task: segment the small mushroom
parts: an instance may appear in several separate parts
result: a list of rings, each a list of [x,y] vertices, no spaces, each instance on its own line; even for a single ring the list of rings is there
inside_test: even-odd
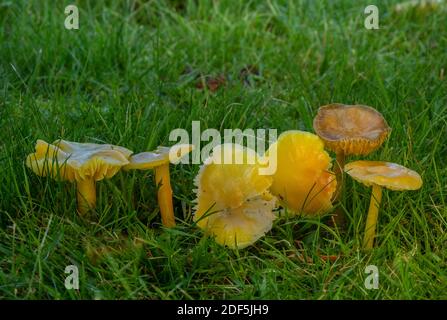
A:
[[[273,195],[278,197],[283,206],[287,207],[292,215],[298,214],[315,215],[323,213],[332,208],[332,204],[331,199],[336,189],[336,180],[334,175],[330,170],[332,166],[330,156],[324,149],[324,145],[322,141],[317,135],[307,132],[295,130],[290,130],[281,134],[276,142],[272,144],[266,154],[267,157],[274,157],[269,161],[274,161],[276,156],[277,165],[277,169],[273,176],[273,182],[270,189]]]
[[[193,145],[177,145],[173,147],[167,147],[159,146],[155,151],[149,152],[144,152],[133,155],[130,159],[130,163],[123,168],[125,170],[148,170],[155,169],[155,180],[158,187],[158,203],[160,208],[160,212],[163,225],[167,227],[175,227],[175,221],[172,197],[172,190],[170,182],[170,173],[169,166],[170,162],[176,163],[193,149]]]
[[[342,174],[346,156],[353,155],[367,155],[380,147],[392,130],[388,125],[382,114],[372,107],[361,105],[347,105],[335,103],[320,107],[317,114],[313,122],[313,126],[316,133],[324,142],[327,148],[336,153],[336,165],[334,169],[337,180],[337,190],[335,193],[335,201],[339,200],[343,187]],[[339,220],[342,219],[340,211],[338,211]]]
[[[37,140],[35,148],[35,153],[29,155],[26,159],[26,165],[36,174],[40,176],[49,176],[55,179],[66,180],[72,182],[76,182],[77,192],[77,204],[78,210],[81,215],[85,215],[96,206],[96,182],[106,178],[111,178],[125,165],[129,163],[128,159],[133,152],[123,147],[106,144],[82,143],[73,142],[62,140],[58,140],[50,144],[42,140]]]
[[[236,144],[223,144],[214,148],[211,156],[205,160],[195,180],[197,197],[194,215],[194,220],[198,226],[214,237],[216,242],[234,249],[242,249],[254,243],[272,228],[272,223],[276,217],[273,211],[277,199],[271,195],[268,190],[272,182],[272,177],[258,174],[261,167],[255,151]],[[228,163],[222,161],[223,157],[227,159],[237,158],[242,160],[238,163]]]
[[[419,174],[403,166],[394,163],[378,161],[354,161],[346,165],[344,171],[354,179],[367,186],[372,186],[372,194],[366,224],[363,245],[364,249],[371,249],[373,245],[378,216],[379,208],[382,196],[382,187],[392,190],[402,191],[403,190],[416,190],[421,188],[423,182]]]

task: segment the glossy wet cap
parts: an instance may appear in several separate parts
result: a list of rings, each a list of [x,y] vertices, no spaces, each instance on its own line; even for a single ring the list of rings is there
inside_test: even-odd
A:
[[[376,161],[355,161],[345,165],[345,172],[358,181],[368,186],[377,185],[393,190],[415,190],[420,189],[423,183],[420,175],[416,172],[398,164],[388,162]]]
[[[337,153],[342,152],[346,155],[366,155],[379,148],[390,133],[391,129],[382,115],[372,107],[359,105],[330,104],[319,108],[317,115],[314,119],[313,126],[316,133],[324,142],[328,148]]]

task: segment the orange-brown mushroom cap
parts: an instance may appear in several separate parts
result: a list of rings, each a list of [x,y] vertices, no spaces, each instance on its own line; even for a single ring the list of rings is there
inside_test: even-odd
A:
[[[368,186],[377,185],[393,190],[416,190],[421,188],[423,181],[418,173],[403,166],[394,163],[379,161],[354,161],[346,165],[344,171],[356,180]]]
[[[342,152],[346,155],[366,155],[380,147],[389,134],[391,130],[383,116],[378,111],[371,107],[362,105],[354,105],[330,104],[319,108],[317,116],[314,119],[313,126],[316,133],[325,143],[328,148],[337,153]]]

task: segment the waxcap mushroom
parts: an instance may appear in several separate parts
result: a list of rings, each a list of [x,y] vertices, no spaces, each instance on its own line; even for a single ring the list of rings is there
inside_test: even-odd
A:
[[[366,155],[380,147],[391,131],[391,130],[383,116],[378,111],[371,107],[363,105],[347,105],[335,103],[320,107],[316,116],[313,122],[313,126],[316,133],[324,142],[326,147],[336,153],[336,162],[334,170],[337,182],[337,189],[334,195],[334,201],[337,202],[340,198],[343,188],[343,170],[346,156],[353,155]],[[338,207],[332,219],[335,224],[343,225],[345,221],[344,213]]]
[[[375,184],[388,189],[400,191],[403,190],[418,190],[422,185],[422,179],[418,173],[403,166],[395,163],[380,161],[371,161],[362,160],[349,163],[345,166],[345,172],[357,181],[362,183],[367,186],[371,186]]]
[[[81,143],[73,142],[59,139],[50,144],[42,140],[37,140],[35,148],[35,153],[29,154],[26,159],[26,165],[36,174],[40,176],[49,176],[55,179],[66,180],[72,182],[76,182],[77,189],[78,211],[83,215],[96,206],[96,181],[112,177],[125,165],[129,163],[128,159],[133,152],[125,148],[109,144]]]
[[[317,135],[307,132],[295,130],[291,130],[282,133],[274,144],[271,145],[265,156],[276,153],[277,169],[273,176],[273,182],[270,189],[273,195],[277,196],[282,204],[286,207],[292,215],[300,214],[311,215],[316,215],[324,213],[332,208],[332,204],[331,200],[337,184],[335,176],[330,170],[332,166],[330,155],[324,149],[324,145],[322,140]]]
[[[169,163],[176,164],[180,162],[183,157],[193,150],[194,146],[187,144],[179,144],[171,147],[158,146],[156,150],[147,152],[142,152],[131,156],[129,164],[125,166],[124,170],[148,170],[153,169],[161,165]]]
[[[259,175],[260,165],[258,156],[255,151],[237,144],[230,144],[226,143],[215,147],[211,156],[205,160],[195,180],[197,198],[194,216],[194,220],[200,228],[204,229],[206,233],[212,235],[217,243],[233,248],[242,249],[254,243],[272,228],[272,224],[276,217],[273,211],[276,205],[276,199],[268,190],[272,182],[272,177],[265,175]],[[225,158],[233,158],[244,159],[239,163],[229,163],[221,160]]]
[[[139,153],[131,156],[128,164],[124,168],[124,170],[155,170],[155,177],[156,183],[159,188],[157,194],[159,207],[163,225],[167,227],[171,227],[175,226],[175,219],[172,198],[172,190],[170,182],[170,176],[169,163],[178,163],[182,157],[186,155],[193,150],[193,145],[185,144],[179,144],[172,147],[166,147],[160,146],[154,151]]]
[[[382,195],[382,188],[399,191],[408,190],[415,190],[420,189],[423,183],[419,174],[405,167],[394,163],[379,161],[355,161],[345,165],[345,172],[351,176],[355,180],[368,186],[372,186],[372,194],[366,224],[363,245],[365,249],[371,249],[373,245],[378,217],[378,213]]]
[[[316,117],[314,118],[313,125],[315,131],[329,149],[337,153],[342,152],[345,156],[350,155],[366,155],[379,148],[384,141],[388,136],[391,130],[383,116],[375,109],[371,107],[363,105],[346,105],[336,103],[320,107]]]

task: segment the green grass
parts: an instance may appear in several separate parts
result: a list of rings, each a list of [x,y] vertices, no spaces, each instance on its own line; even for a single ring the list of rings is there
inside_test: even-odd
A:
[[[395,1],[205,1],[75,1],[80,10],[80,30],[64,29],[64,8],[72,1],[0,1],[0,298],[13,299],[240,299],[447,299],[447,142],[447,51],[446,8],[427,13],[392,14],[391,9]],[[237,252],[221,247],[194,226],[191,216],[194,198],[193,181],[198,165],[179,165],[171,168],[178,227],[168,230],[161,228],[151,172],[118,173],[113,179],[98,183],[98,219],[92,223],[77,216],[74,185],[35,176],[23,163],[38,138],[51,142],[59,138],[83,142],[106,142],[124,146],[137,152],[150,150],[161,144],[170,145],[169,132],[175,128],[191,129],[191,120],[200,120],[202,128],[276,128],[280,132],[291,129],[312,131],[312,120],[319,106],[333,102],[373,105],[383,114],[394,131],[381,149],[365,158],[393,161],[418,171],[425,181],[422,190],[414,192],[385,191],[380,211],[377,247],[367,254],[360,249],[371,190],[348,179],[341,206],[350,220],[344,233],[327,227],[328,214],[320,219],[293,218],[277,220],[272,230],[253,246]],[[196,74],[225,75],[228,83],[214,92],[196,89]],[[376,3],[380,10],[380,30],[367,30],[363,27],[365,6]],[[65,267],[72,264],[79,266],[80,291],[64,289]],[[379,268],[379,290],[364,289],[365,267],[372,264]],[[247,65],[257,65],[260,73],[246,86],[239,79],[239,71]],[[339,255],[337,261],[323,261],[319,255]]]

